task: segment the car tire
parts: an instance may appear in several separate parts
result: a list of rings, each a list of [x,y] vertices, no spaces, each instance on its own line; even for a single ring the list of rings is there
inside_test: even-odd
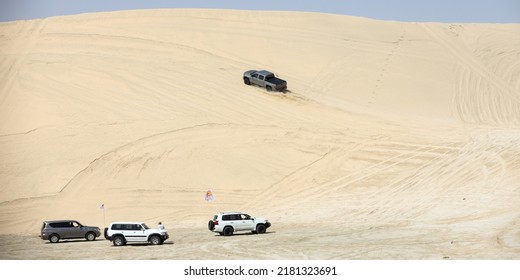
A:
[[[57,234],[51,234],[53,235],[49,236],[49,241],[52,243],[58,243],[60,239],[60,236]]]
[[[266,90],[268,91],[272,91],[272,87],[270,86],[266,86]]]
[[[214,221],[212,220],[211,219],[208,223],[208,229],[211,231],[213,231],[215,227]]]
[[[114,237],[113,241],[113,245],[116,246],[121,246],[126,244],[126,243],[125,239],[121,236],[118,236]]]
[[[88,232],[85,237],[87,241],[94,241],[96,238],[96,234],[93,232]]]
[[[257,232],[259,234],[264,234],[266,232],[266,228],[264,224],[261,224],[257,225],[256,233]]]
[[[244,78],[244,83],[247,85],[251,85],[251,83],[249,79],[250,78]]]
[[[233,227],[229,226],[228,226],[224,228],[223,232],[224,236],[229,236],[233,235],[234,230]]]
[[[150,237],[150,243],[153,245],[161,245],[162,243],[161,237],[157,236],[158,235],[154,235]]]

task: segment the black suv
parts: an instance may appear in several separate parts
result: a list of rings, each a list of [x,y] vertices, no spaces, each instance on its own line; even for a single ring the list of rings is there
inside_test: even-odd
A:
[[[41,231],[40,237],[44,240],[48,240],[52,243],[57,243],[61,239],[80,239],[84,238],[89,241],[93,241],[100,236],[101,232],[99,227],[85,226],[77,221],[73,220],[58,220],[54,221],[45,221],[42,226]]]

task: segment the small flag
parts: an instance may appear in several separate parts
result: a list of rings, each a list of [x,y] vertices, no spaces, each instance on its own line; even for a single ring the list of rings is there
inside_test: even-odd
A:
[[[209,190],[206,192],[205,199],[205,200],[209,202],[209,201],[213,201],[215,198],[211,190]]]
[[[104,204],[101,204],[101,206],[99,208],[102,210],[106,209],[105,208]]]

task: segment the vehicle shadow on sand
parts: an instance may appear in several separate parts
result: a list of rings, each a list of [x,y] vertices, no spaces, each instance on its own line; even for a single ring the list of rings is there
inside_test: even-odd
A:
[[[230,236],[226,236],[218,234],[215,234],[214,237],[231,238],[235,236],[238,237],[243,236],[247,236],[251,235],[256,236],[268,235],[276,233],[275,231],[271,231],[261,234],[249,232],[239,233],[234,233]]]
[[[127,243],[126,245],[122,246],[116,246],[112,244],[111,247],[145,247],[150,246],[154,247],[164,245],[173,245],[176,243],[173,241],[166,241],[159,245],[155,245],[148,243]]]
[[[90,241],[86,240],[60,240],[59,242],[55,243],[53,243],[49,241],[45,242],[46,245],[56,245],[60,244],[75,243],[82,243],[97,242],[106,241],[101,239],[97,239],[95,240]]]

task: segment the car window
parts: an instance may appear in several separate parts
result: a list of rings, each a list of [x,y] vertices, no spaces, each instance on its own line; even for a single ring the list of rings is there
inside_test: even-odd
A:
[[[241,214],[241,216],[240,216],[242,220],[250,220],[251,218],[249,215],[245,214]]]
[[[253,74],[252,77],[257,78],[258,78],[258,74]]]
[[[113,224],[112,226],[112,230],[134,230],[134,228],[135,228],[133,224]]]
[[[142,229],[141,225],[137,224],[134,224],[132,228],[134,229],[132,230],[138,231],[142,230]]]
[[[149,229],[149,227],[145,224],[144,223],[140,225],[145,229]]]
[[[51,223],[50,226],[54,228],[65,228],[70,227],[70,222],[58,222],[56,223]]]
[[[264,76],[260,75],[259,74],[259,78],[260,80],[264,80]]]

